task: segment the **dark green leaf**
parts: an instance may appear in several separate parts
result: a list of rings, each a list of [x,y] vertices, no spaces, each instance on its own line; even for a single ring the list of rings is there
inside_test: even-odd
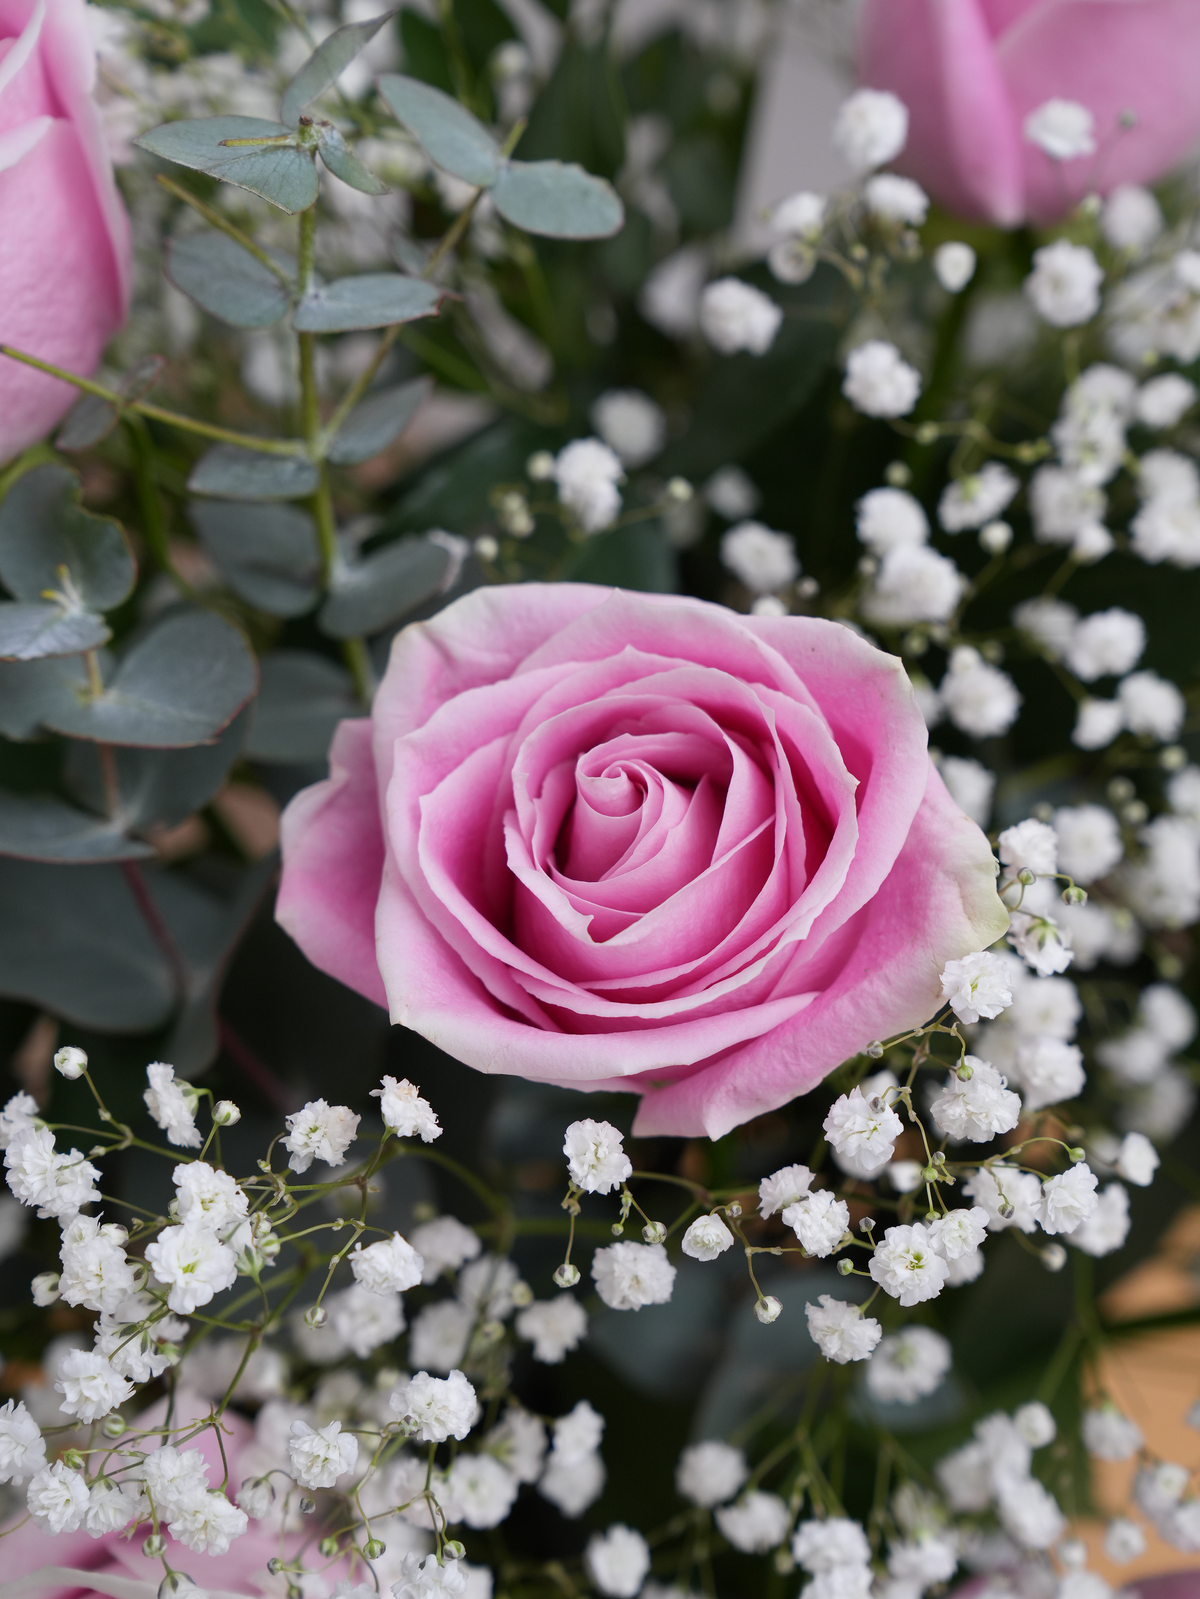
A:
[[[491,194],[497,209],[510,223],[534,234],[575,239],[608,237],[619,231],[625,217],[622,202],[607,182],[584,171],[581,167],[553,161],[530,163],[510,162],[495,182]]]
[[[0,662],[0,732],[9,738],[20,740],[35,737],[48,718],[59,713],[66,715],[86,696],[88,684],[86,668],[80,656],[50,658],[21,662]]]
[[[168,242],[165,270],[171,282],[212,315],[234,327],[265,328],[281,318],[289,308],[290,296],[287,285],[258,259],[226,235],[213,231],[175,237]]]
[[[453,77],[444,39],[438,26],[409,8],[401,10],[399,26],[401,38],[402,58],[411,75],[452,95],[454,91]]]
[[[48,656],[71,655],[103,645],[112,636],[102,615],[83,609],[70,609],[51,602],[0,602],[0,659],[26,661]]]
[[[140,136],[133,142],[159,157],[205,173],[259,195],[289,214],[296,214],[314,204],[318,193],[318,182],[313,155],[290,144],[239,144],[226,141],[283,139],[292,137],[292,128],[254,117],[223,116],[210,118],[169,122]]]
[[[348,671],[316,652],[278,649],[261,659],[261,688],[256,702],[254,724],[246,745],[246,755],[267,763],[305,763],[324,759],[337,726],[342,719],[364,714]]]
[[[293,327],[299,332],[332,333],[388,326],[434,315],[446,293],[444,289],[420,279],[396,273],[373,273],[350,277],[314,287],[297,306],[293,316]]]
[[[49,589],[64,594],[62,610],[89,609],[103,611],[119,605],[131,592],[137,571],[122,529],[114,520],[90,515],[80,506],[80,480],[73,471],[52,464],[35,467],[17,479],[0,505],[0,578],[18,600],[41,601]]]
[[[316,466],[304,457],[268,454],[234,445],[220,444],[208,451],[193,467],[187,483],[190,492],[237,500],[286,500],[306,497],[316,490],[320,478]]]
[[[280,109],[281,121],[290,126],[295,126],[306,107],[335,83],[338,77],[394,15],[395,11],[389,11],[374,19],[341,27],[328,36],[309,58],[285,91]]]
[[[497,179],[502,163],[499,147],[486,128],[458,101],[417,79],[389,73],[379,79],[380,93],[398,120],[443,170],[477,187],[487,188]]]
[[[179,748],[211,741],[255,692],[258,677],[253,656],[240,630],[212,612],[192,609],[175,611],[162,618],[125,653],[100,696],[72,696],[74,704],[61,703],[42,716],[45,725],[69,736],[115,744],[154,748]]]
[[[150,846],[127,838],[118,823],[74,807],[53,796],[16,794],[0,790],[0,856],[47,862],[99,862],[142,858],[153,853]]]
[[[302,615],[311,608],[319,592],[320,557],[314,524],[306,512],[287,505],[200,501],[189,504],[188,515],[201,540],[237,594],[247,602],[271,614],[288,617]]]
[[[241,711],[213,742],[184,749],[161,750],[117,748],[112,751],[119,800],[115,820],[125,830],[139,832],[151,827],[173,827],[202,807],[223,784],[246,739],[253,715],[249,706]],[[64,780],[73,797],[94,811],[106,811],[109,800],[97,746],[78,740],[68,746],[64,768]]]
[[[339,131],[330,124],[321,128],[320,156],[324,163],[332,173],[345,183],[361,192],[371,195],[381,195],[388,192],[386,185],[372,173],[346,143]]]
[[[96,395],[83,394],[70,409],[56,436],[55,443],[58,449],[69,452],[86,451],[101,441],[118,423],[120,414],[115,404]]]
[[[318,623],[327,634],[341,639],[375,633],[422,603],[443,586],[451,570],[452,557],[446,548],[425,538],[401,539],[342,571],[336,585],[318,615]]]
[[[432,389],[430,380],[423,377],[405,384],[369,394],[350,414],[329,447],[328,459],[337,464],[345,465],[363,462],[378,454],[400,436]]]

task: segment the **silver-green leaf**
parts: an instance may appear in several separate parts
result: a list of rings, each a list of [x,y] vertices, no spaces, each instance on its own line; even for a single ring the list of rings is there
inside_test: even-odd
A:
[[[208,451],[193,467],[187,486],[192,493],[237,500],[285,500],[302,498],[312,494],[318,485],[319,475],[316,466],[304,457],[270,454],[221,443]]]
[[[283,649],[271,652],[261,660],[261,690],[256,702],[254,724],[246,745],[246,755],[265,763],[301,764],[324,760],[339,721],[365,713],[348,672],[335,662],[313,652]]]
[[[320,557],[315,527],[309,514],[287,504],[251,504],[217,501],[195,501],[188,506],[188,515],[201,540],[235,592],[248,603],[275,616],[297,617],[311,609],[319,593]]]
[[[321,124],[319,151],[322,160],[329,170],[343,182],[364,193],[377,196],[388,192],[387,186],[367,167],[346,143],[338,129],[330,124]]]
[[[398,120],[417,141],[435,163],[445,171],[476,187],[488,188],[496,181],[502,166],[502,155],[499,147],[486,128],[460,103],[441,91],[417,79],[388,73],[379,79],[380,93]]]
[[[258,195],[290,215],[308,209],[316,200],[319,188],[314,154],[296,146],[292,127],[253,117],[221,116],[210,118],[168,122],[138,137],[133,142],[159,157],[202,172]]]
[[[92,515],[80,506],[81,483],[75,472],[56,465],[41,465],[19,476],[0,504],[0,578],[17,600],[40,601],[52,590],[63,595],[63,609],[84,608],[103,612],[120,604],[132,590],[137,570],[123,531],[115,520]]]
[[[287,311],[291,299],[287,283],[248,251],[226,235],[214,231],[195,233],[173,238],[168,242],[165,266],[166,275],[174,285],[212,315],[232,326],[246,328],[264,328],[279,320]]]
[[[426,538],[404,538],[339,571],[334,588],[318,614],[318,623],[324,632],[339,639],[376,633],[441,590],[450,575],[454,558],[443,545]]]
[[[426,281],[396,273],[370,273],[346,278],[314,287],[297,306],[293,316],[293,326],[298,332],[329,333],[368,329],[404,323],[436,314],[446,291]]]
[[[420,406],[432,391],[432,382],[423,376],[408,383],[369,394],[352,410],[328,448],[328,460],[339,465],[357,464],[370,459],[385,449],[402,434]]]
[[[173,827],[202,807],[218,791],[243,747],[254,711],[246,706],[212,742],[183,749],[160,750],[125,747],[112,749],[108,779],[115,778],[116,800],[114,823],[126,831],[139,832],[154,826]],[[72,797],[95,812],[105,811],[112,800],[96,744],[73,740],[67,747],[63,768],[63,779]]]
[[[624,223],[624,210],[620,198],[608,183],[576,165],[551,160],[531,163],[509,162],[490,191],[497,210],[512,224],[528,232],[553,237],[576,239],[600,238],[614,235]]]
[[[97,613],[86,609],[66,608],[52,602],[0,602],[0,660],[29,661],[49,656],[66,656],[96,648],[106,643],[111,635],[104,618]]]
[[[43,862],[92,862],[133,860],[154,855],[151,846],[126,836],[120,824],[100,815],[81,810],[53,796],[21,794],[0,790],[0,856]]]
[[[304,109],[335,83],[338,77],[372,40],[379,31],[396,13],[392,10],[367,21],[349,24],[337,29],[320,44],[288,86],[281,103],[280,112],[282,122],[295,127]]]

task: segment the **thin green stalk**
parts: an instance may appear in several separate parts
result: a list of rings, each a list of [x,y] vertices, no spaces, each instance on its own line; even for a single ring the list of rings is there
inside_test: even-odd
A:
[[[154,476],[154,450],[148,427],[141,416],[126,415],[123,420],[133,447],[134,480],[141,514],[143,534],[158,565],[186,598],[194,598],[194,590],[177,569],[171,556],[168,530],[161,500]]]
[[[183,186],[164,174],[158,174],[157,181],[165,190],[194,210],[212,226],[223,233],[256,258],[291,290],[294,286],[287,271],[249,236],[239,229],[219,212],[205,203]]]

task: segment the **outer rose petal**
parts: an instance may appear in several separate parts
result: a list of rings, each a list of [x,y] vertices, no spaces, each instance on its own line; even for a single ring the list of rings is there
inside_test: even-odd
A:
[[[940,1006],[940,974],[946,962],[996,941],[1008,926],[1008,916],[996,894],[994,860],[984,835],[952,801],[938,773],[931,766],[925,798],[890,876],[856,920],[857,935],[838,976],[802,1013],[724,1059],[704,1066],[686,1079],[646,1092],[635,1123],[634,1133],[718,1137],[751,1117],[778,1107],[811,1088],[871,1039],[885,1037],[927,1020]],[[629,1088],[625,1082],[598,1086]]]
[[[384,849],[371,747],[372,722],[365,719],[341,722],[330,752],[331,777],[299,793],[287,807],[281,823],[281,841],[287,864],[278,895],[275,917],[316,965],[383,1007],[388,1003],[376,959],[374,925],[384,859]]]

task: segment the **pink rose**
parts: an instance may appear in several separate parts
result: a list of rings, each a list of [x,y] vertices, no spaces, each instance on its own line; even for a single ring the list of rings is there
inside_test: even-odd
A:
[[[867,0],[861,24],[859,66],[863,84],[895,92],[909,106],[909,140],[898,164],[950,210],[1003,225],[1055,219],[1090,192],[1107,192],[1120,183],[1153,181],[1181,158],[1200,134],[1200,7],[1195,0]],[[1096,154],[1057,162],[1024,138],[1025,117],[1053,98],[1082,104],[1093,115]],[[1137,125],[1126,129],[1119,124],[1125,112],[1133,112]]]
[[[124,319],[129,300],[132,267],[128,218],[117,190],[92,89],[97,69],[84,0],[0,0],[0,341],[85,375],[94,371],[107,340]],[[72,404],[77,393],[65,383],[0,357],[0,464],[45,435]]]
[[[483,588],[399,635],[370,720],[343,722],[331,750],[332,777],[295,797],[284,816],[279,920],[316,964],[389,1008],[392,1016],[475,1068],[584,1088],[629,1089],[643,1094],[638,1132],[715,1135],[795,1097],[872,1040],[926,1020],[937,1008],[943,963],[993,942],[1007,927],[985,836],[952,802],[928,757],[926,729],[901,663],[831,621],[741,616],[699,601],[564,584]]]

